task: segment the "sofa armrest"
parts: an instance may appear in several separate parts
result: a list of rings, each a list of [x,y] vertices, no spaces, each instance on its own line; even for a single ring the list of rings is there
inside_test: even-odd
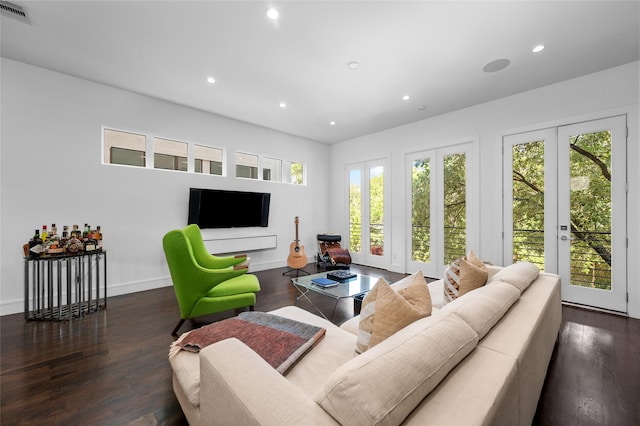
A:
[[[245,344],[234,337],[215,343],[200,351],[200,414],[201,424],[284,425],[298,425],[302,424],[333,425],[338,424],[316,402],[291,383]]]

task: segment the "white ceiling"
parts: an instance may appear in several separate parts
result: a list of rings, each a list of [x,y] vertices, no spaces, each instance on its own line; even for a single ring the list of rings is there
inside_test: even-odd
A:
[[[5,57],[322,142],[334,143],[638,60],[640,2],[586,1],[446,1],[37,1],[15,0],[28,14],[30,25],[3,16],[1,20],[1,54]],[[483,72],[484,65],[499,58],[512,61],[506,69],[492,73]],[[281,17],[274,22],[265,15],[270,5],[277,8]],[[537,55],[530,51],[537,44],[546,44],[546,49]],[[347,68],[349,61],[357,61],[361,67],[354,71]],[[206,83],[207,76],[215,76],[216,84]],[[400,99],[406,94],[412,97],[407,102]]]

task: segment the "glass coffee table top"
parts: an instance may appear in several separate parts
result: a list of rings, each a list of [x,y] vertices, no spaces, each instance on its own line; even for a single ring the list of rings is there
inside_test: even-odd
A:
[[[356,274],[356,277],[351,278],[344,282],[338,282],[336,286],[332,287],[326,287],[313,283],[313,279],[327,277],[327,273],[325,272],[306,276],[292,277],[292,284],[301,293],[295,300],[299,300],[304,297],[308,302],[312,304],[325,319],[329,319],[325,315],[309,298],[306,294],[310,291],[335,299],[335,302],[331,318],[333,317],[337,304],[340,299],[353,297],[370,291],[377,281],[378,278],[360,274]]]
[[[344,282],[338,282],[338,285],[334,287],[326,287],[313,283],[312,280],[318,278],[327,278],[327,272],[305,276],[292,278],[293,285],[300,287],[337,299],[351,297],[368,292],[375,283],[372,278],[366,275],[356,274],[356,277],[350,279]]]

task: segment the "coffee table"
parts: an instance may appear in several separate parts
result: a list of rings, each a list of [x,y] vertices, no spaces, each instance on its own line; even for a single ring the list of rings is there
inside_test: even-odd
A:
[[[377,280],[365,275],[358,274],[354,277],[344,282],[339,282],[337,286],[333,287],[326,287],[313,283],[312,280],[318,278],[327,278],[327,272],[298,277],[295,277],[291,280],[294,287],[299,291],[300,295],[296,298],[296,302],[302,298],[304,298],[315,307],[322,317],[330,321],[333,317],[339,300],[346,298],[351,298],[366,293],[371,290]],[[335,301],[330,319],[321,310],[307,295],[310,291],[334,299]]]

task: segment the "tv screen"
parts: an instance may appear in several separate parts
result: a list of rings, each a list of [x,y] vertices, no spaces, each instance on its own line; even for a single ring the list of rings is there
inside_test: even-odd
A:
[[[268,226],[270,199],[270,193],[265,193],[219,190],[191,188],[190,190],[188,220],[188,224],[196,224],[201,228],[264,227]]]

